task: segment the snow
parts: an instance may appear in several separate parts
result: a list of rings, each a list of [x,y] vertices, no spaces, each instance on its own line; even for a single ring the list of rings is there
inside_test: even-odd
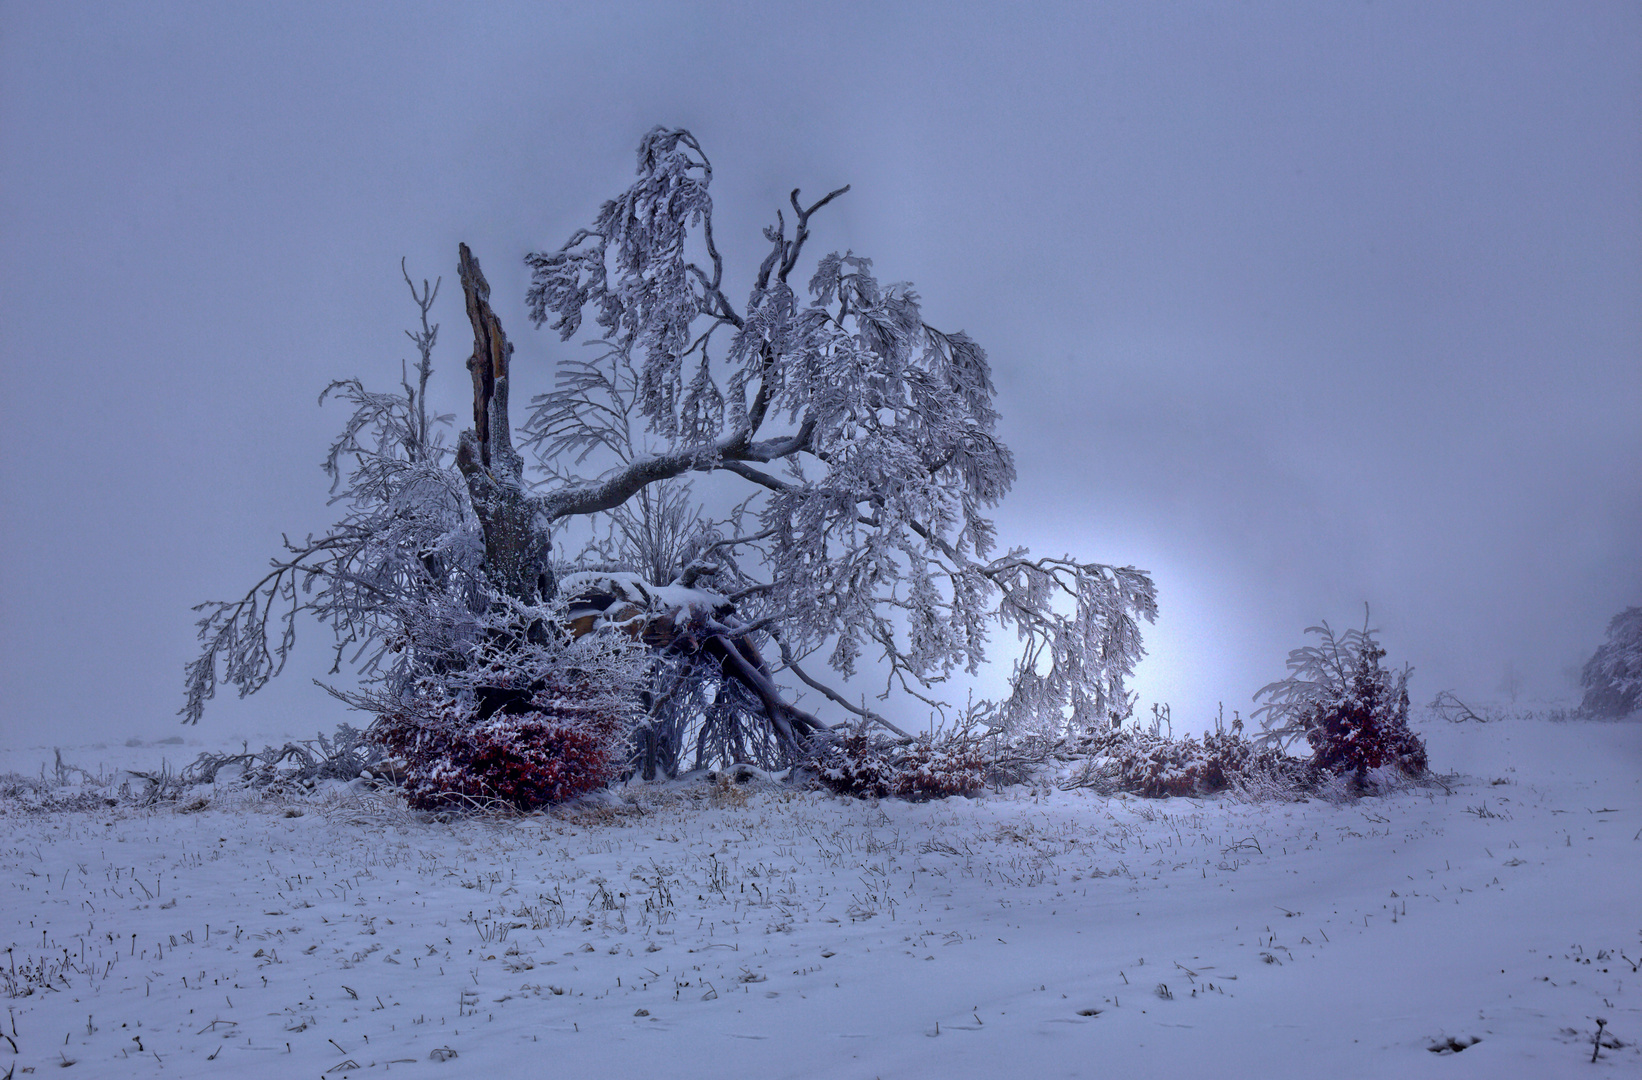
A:
[[[1251,803],[1228,798],[1143,800],[1039,787],[939,803],[857,802],[770,784],[697,780],[617,790],[547,814],[502,821],[426,821],[371,792],[335,786],[306,798],[264,803],[221,785],[206,807],[40,814],[9,806],[0,851],[0,929],[11,996],[0,1062],[42,1072],[73,1060],[79,1075],[181,1077],[238,1075],[413,1076],[587,1076],[952,1077],[1146,1075],[1535,1077],[1639,1074],[1642,991],[1642,725],[1512,719],[1486,725],[1423,724],[1434,764],[1460,777],[1359,802]],[[153,749],[78,749],[66,761],[150,768]],[[50,751],[0,752],[0,766],[33,773]],[[1590,1064],[1598,1016],[1615,1042]],[[27,978],[31,965],[64,971],[48,988]]]
[[[624,610],[625,605],[633,605],[644,611],[693,614],[709,617],[726,607],[729,602],[722,594],[699,588],[676,585],[657,586],[647,583],[641,574],[629,572],[581,571],[565,575],[559,582],[560,594],[571,599],[571,618],[578,613],[577,599],[590,595],[602,593],[615,598],[610,610],[617,612]]]

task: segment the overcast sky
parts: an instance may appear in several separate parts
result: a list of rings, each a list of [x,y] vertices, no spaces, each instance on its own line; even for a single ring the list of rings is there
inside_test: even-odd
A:
[[[1511,663],[1531,696],[1570,696],[1566,674],[1600,642],[1609,616],[1642,600],[1642,6],[1632,3],[1474,4],[445,4],[0,4],[0,744],[172,734],[193,639],[191,604],[244,592],[286,532],[320,530],[334,518],[318,463],[344,412],[314,402],[332,377],[395,383],[413,313],[398,271],[445,277],[438,391],[448,412],[465,410],[467,337],[454,268],[459,240],[482,258],[527,391],[545,388],[564,346],[526,321],[524,253],[557,246],[630,181],[637,139],[654,124],[690,127],[713,159],[717,234],[745,284],[763,250],[758,234],[793,188],[853,190],[817,219],[812,248],[869,254],[881,278],[915,282],[933,325],[968,331],[989,350],[1020,481],[997,517],[1005,541],[1153,571],[1162,607],[1136,687],[1189,727],[1248,704],[1315,620],[1354,624],[1368,601],[1394,661],[1414,664],[1416,699],[1444,688],[1490,698]],[[317,631],[280,681],[248,702],[219,698],[203,722],[226,732],[327,730],[346,715],[310,682],[328,663]]]

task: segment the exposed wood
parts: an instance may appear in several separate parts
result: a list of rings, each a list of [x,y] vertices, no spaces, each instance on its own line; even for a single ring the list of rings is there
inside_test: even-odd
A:
[[[459,274],[474,335],[474,350],[467,363],[474,382],[474,427],[461,433],[456,462],[467,482],[470,496],[485,535],[485,570],[499,590],[528,604],[551,598],[555,589],[549,564],[550,522],[540,500],[529,495],[522,480],[523,461],[512,445],[508,414],[509,364],[513,348],[489,302],[490,289],[477,261],[466,244],[459,245]]]
[[[705,465],[701,450],[640,460],[610,480],[533,497],[523,482],[523,462],[512,443],[508,413],[509,367],[513,348],[489,302],[490,288],[472,251],[463,243],[459,250],[459,272],[475,344],[467,365],[472,377],[474,426],[460,435],[456,460],[485,536],[485,569],[496,588],[528,604],[550,599],[556,591],[549,562],[551,523],[556,517],[616,507],[646,484]],[[700,640],[680,627],[673,611],[653,610],[599,592],[572,597],[567,629],[578,638],[598,625],[617,625],[655,650],[706,654],[716,662],[725,678],[744,686],[760,704],[770,729],[791,755],[800,755],[828,729],[815,717],[785,700],[751,641],[713,633]],[[746,431],[714,448],[713,458],[763,462],[778,458],[810,438],[807,426],[795,436],[755,443]],[[529,690],[481,687],[481,716],[529,708]],[[654,775],[657,747],[645,754],[645,775]],[[667,771],[676,765],[677,748],[666,748]]]

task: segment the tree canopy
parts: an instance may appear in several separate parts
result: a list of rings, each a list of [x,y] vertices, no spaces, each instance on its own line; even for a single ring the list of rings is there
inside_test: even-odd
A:
[[[1013,735],[1106,727],[1130,710],[1126,681],[1142,653],[1140,621],[1156,617],[1155,586],[1144,571],[1001,547],[989,516],[1015,480],[1014,459],[999,439],[988,355],[968,335],[929,326],[911,284],[880,282],[869,259],[846,250],[806,259],[816,216],[848,187],[807,203],[796,188],[762,235],[768,246],[744,304],[732,299],[714,232],[710,161],[689,131],[655,128],[640,142],[636,180],[558,249],[528,255],[530,317],[587,349],[557,358],[554,389],[531,400],[515,451],[507,417],[511,354],[476,259],[463,247],[461,275],[474,335],[475,422],[451,454],[424,404],[437,328],[427,323],[435,289],[411,287],[423,312],[417,371],[396,393],[374,394],[356,380],[331,385],[356,411],[325,464],[347,515],[326,535],[295,543],[243,600],[203,606],[202,654],[190,667],[186,719],[196,721],[221,676],[247,694],[284,665],[297,615],[305,611],[332,625],[339,658],[360,664],[370,706],[384,712],[424,695],[483,704],[481,667],[494,682],[498,642],[535,643],[582,610],[597,624],[646,641],[654,657],[639,692],[649,727],[668,729],[663,767],[675,769],[690,738],[698,755],[749,753],[749,732],[766,739],[754,758],[791,761],[831,727],[791,703],[792,683],[822,696],[830,713],[895,729],[920,723],[954,673],[980,671],[995,633],[1013,631],[1019,645],[1007,696],[961,709],[964,718]],[[874,667],[892,704],[868,708],[827,684],[813,657],[845,679]],[[591,519],[602,537],[575,554],[548,548],[573,519]],[[719,507],[697,499],[689,481],[718,473],[743,490]]]

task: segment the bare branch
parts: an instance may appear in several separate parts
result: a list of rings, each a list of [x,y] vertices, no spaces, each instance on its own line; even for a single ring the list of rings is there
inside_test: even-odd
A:
[[[790,647],[777,635],[771,635],[777,642],[781,652],[784,666],[798,676],[802,682],[821,693],[831,701],[850,712],[864,719],[876,724],[904,738],[911,739],[910,735],[890,722],[879,714],[862,706],[854,705],[836,691],[811,677],[800,667]]]

